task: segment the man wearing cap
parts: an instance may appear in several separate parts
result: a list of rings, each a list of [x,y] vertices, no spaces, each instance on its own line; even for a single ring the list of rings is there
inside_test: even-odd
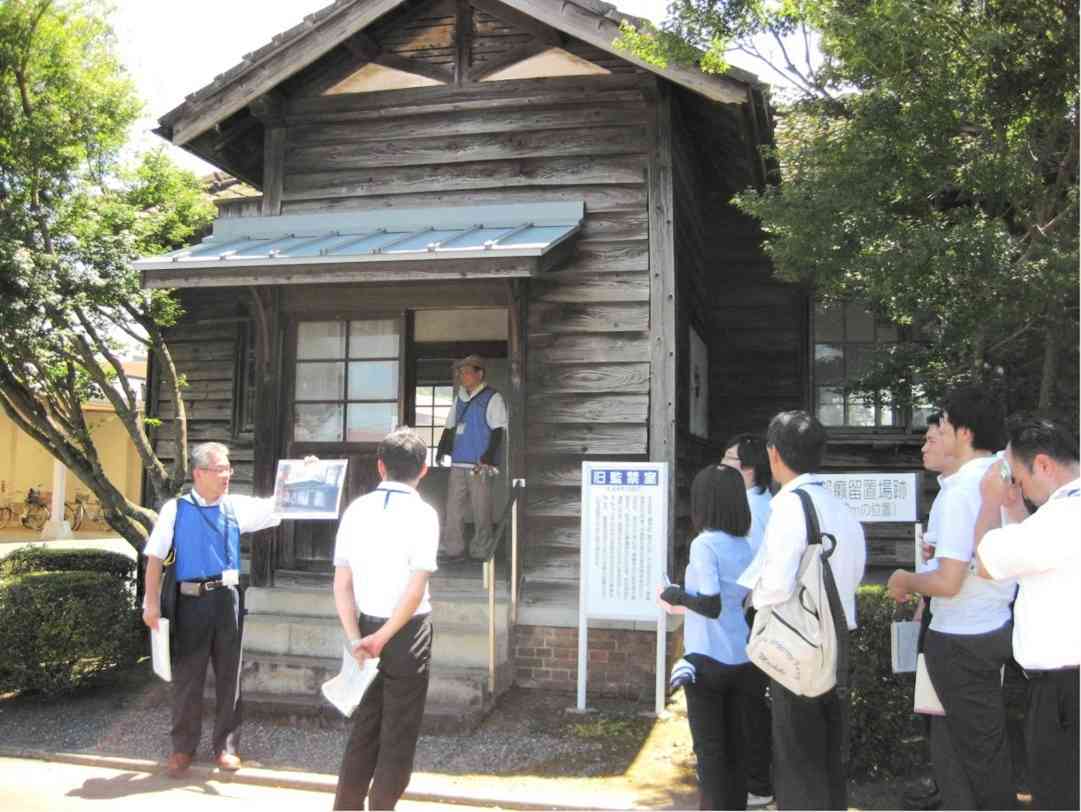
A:
[[[445,428],[437,450],[438,461],[448,454],[452,459],[448,493],[444,553],[449,560],[463,559],[466,551],[464,533],[466,501],[472,506],[475,530],[469,549],[471,557],[480,558],[488,548],[492,531],[492,481],[498,470],[502,442],[508,423],[507,408],[502,395],[485,384],[485,361],[477,355],[470,355],[455,364],[459,386],[453,408],[449,411]]]

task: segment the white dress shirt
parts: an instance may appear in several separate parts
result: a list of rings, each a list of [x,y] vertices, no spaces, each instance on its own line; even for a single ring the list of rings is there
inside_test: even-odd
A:
[[[355,600],[360,612],[379,618],[390,618],[401,599],[413,573],[419,571],[433,572],[437,570],[436,557],[439,538],[438,513],[422,499],[416,490],[403,483],[384,481],[377,489],[357,499],[346,509],[339,524],[334,551],[334,566],[351,568]],[[432,610],[427,585],[423,597],[413,615],[427,614]]]
[[[238,523],[240,534],[249,533],[276,526],[282,521],[280,515],[275,515],[273,497],[259,498],[243,495],[227,494],[214,502],[205,501],[194,489],[180,498],[202,507],[211,507],[227,502]],[[164,560],[172,547],[177,508],[176,499],[171,499],[164,504],[158,514],[158,519],[144,548],[144,554]]]
[[[866,560],[866,543],[862,526],[845,504],[823,488],[812,474],[802,474],[783,486],[771,502],[771,512],[761,548],[738,583],[753,590],[752,599],[756,609],[784,602],[796,591],[799,564],[807,545],[806,520],[800,499],[793,491],[801,486],[810,494],[818,515],[820,530],[836,537],[837,547],[829,560],[850,630],[856,628],[855,593],[863,576]]]
[[[1010,620],[1010,607],[1016,588],[1015,581],[992,582],[976,575],[974,556],[974,530],[981,503],[980,482],[985,472],[996,460],[989,456],[969,460],[952,475],[940,479],[941,488],[934,505],[937,511],[935,558],[960,561],[970,566],[958,594],[951,598],[932,597],[930,605],[932,613],[931,630],[942,633],[967,635],[984,634],[1000,628]]]
[[[753,555],[757,554],[763,540],[766,527],[768,523],[771,511],[772,495],[768,489],[761,490],[756,486],[752,486],[746,493],[752,520],[750,530],[748,534],[748,540]]]
[[[1081,546],[1078,535],[1081,524],[1081,479],[1077,479],[1055,491],[1047,502],[1025,521],[989,531],[979,545],[979,557],[988,573],[995,579],[1018,579],[1019,589],[1014,609],[1013,645],[1015,658],[1022,667],[1035,670],[1079,666],[1081,662]]]

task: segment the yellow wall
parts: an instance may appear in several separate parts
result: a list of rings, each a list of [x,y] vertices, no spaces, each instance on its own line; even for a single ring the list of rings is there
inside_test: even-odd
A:
[[[41,446],[24,433],[0,409],[0,486],[5,490],[0,499],[7,497],[15,501],[23,499],[30,487],[40,487],[47,491],[52,489],[53,459]],[[84,409],[104,470],[111,481],[131,500],[138,501],[140,497],[141,465],[134,447],[123,425],[109,407],[89,403]],[[76,493],[89,493],[89,488],[68,471],[65,500],[70,502]]]

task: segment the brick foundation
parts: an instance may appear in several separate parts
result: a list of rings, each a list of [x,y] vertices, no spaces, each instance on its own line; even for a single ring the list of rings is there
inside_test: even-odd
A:
[[[618,698],[641,702],[652,702],[654,697],[656,650],[656,631],[590,628],[587,641],[588,649],[587,696]],[[516,670],[516,684],[522,687],[573,692],[577,690],[578,629],[546,626],[518,626],[515,631],[514,658]],[[667,659],[666,674],[682,652],[682,627],[666,636]]]

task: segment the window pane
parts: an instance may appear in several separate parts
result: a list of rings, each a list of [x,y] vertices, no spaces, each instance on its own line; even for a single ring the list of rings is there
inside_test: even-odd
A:
[[[445,426],[450,409],[449,407],[438,407],[434,410],[435,416],[435,425],[441,428]]]
[[[844,408],[843,391],[839,388],[821,387],[817,389],[818,397],[817,417],[826,426],[838,426],[844,424]]]
[[[846,340],[871,342],[875,341],[875,320],[873,315],[867,310],[865,305],[858,303],[848,303],[845,308],[847,317],[847,329]]]
[[[869,404],[865,402],[862,395],[858,396],[849,393],[848,398],[848,425],[863,427],[873,427],[876,425],[875,418],[875,408],[873,404]]]
[[[342,406],[338,404],[297,404],[295,408],[294,441],[324,442],[340,442],[342,438]]]
[[[417,427],[426,426],[433,426],[437,424],[434,421],[435,417],[433,408],[430,406],[422,406],[418,404],[416,411],[415,423]]]
[[[843,326],[843,308],[840,304],[828,305],[821,303],[816,303],[815,314],[815,339],[819,341],[840,341],[844,339]]]
[[[434,401],[436,405],[448,406],[452,404],[453,394],[453,388],[449,386],[438,386],[434,388]]]
[[[344,389],[344,363],[333,362],[327,363],[304,362],[296,365],[296,394],[295,399],[299,401],[312,400],[342,400]]]
[[[844,351],[841,345],[815,344],[815,382],[819,384],[839,383],[844,380]]]
[[[888,391],[881,391],[879,401],[879,414],[878,425],[883,426],[893,426],[897,424],[896,420],[897,414],[894,409],[890,395]]]
[[[854,381],[870,369],[872,358],[875,352],[875,347],[872,345],[847,345],[846,350],[847,372],[847,380]]]
[[[298,326],[297,359],[323,358],[345,358],[345,325],[341,322],[301,322]]]
[[[398,419],[398,409],[396,403],[377,403],[373,404],[349,404],[347,414],[346,442],[379,442],[391,431],[396,427]]]
[[[399,322],[395,319],[359,321],[350,323],[349,340],[349,358],[397,357],[399,353]]]
[[[380,362],[349,362],[348,400],[398,399],[398,361],[382,361]]]
[[[430,407],[432,404],[432,387],[428,386],[419,386],[415,388],[415,397],[414,401],[418,408],[421,406],[426,406]]]

